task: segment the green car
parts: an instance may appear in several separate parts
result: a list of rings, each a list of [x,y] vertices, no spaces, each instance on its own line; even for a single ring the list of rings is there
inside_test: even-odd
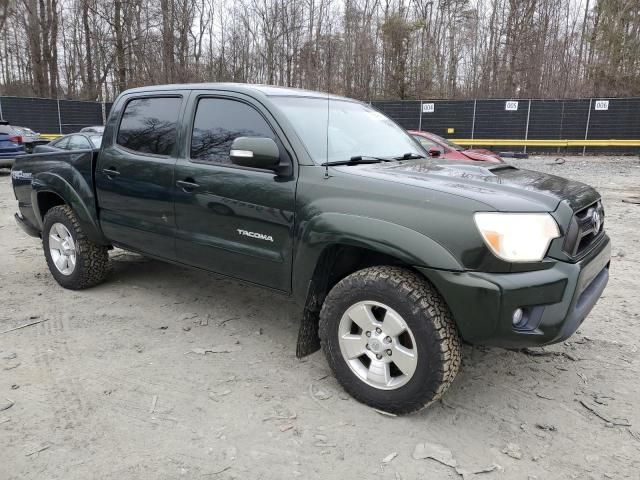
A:
[[[584,184],[503,164],[459,162],[427,157],[421,146],[394,122],[368,105],[346,98],[295,89],[235,84],[197,84],[137,88],[122,93],[113,104],[99,151],[48,152],[17,158],[11,174],[18,205],[17,221],[29,235],[42,237],[44,253],[53,277],[65,288],[80,289],[98,284],[107,278],[108,250],[115,246],[156,258],[237,278],[294,298],[301,321],[296,355],[303,357],[322,347],[339,382],[357,399],[376,408],[395,413],[415,412],[441,397],[453,381],[461,365],[461,342],[509,347],[542,346],[567,339],[585,319],[607,285],[611,243],[604,229],[604,212],[598,192]]]

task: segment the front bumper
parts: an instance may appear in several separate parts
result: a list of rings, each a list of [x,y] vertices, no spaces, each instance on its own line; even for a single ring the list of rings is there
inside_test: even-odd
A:
[[[451,272],[418,267],[421,272],[432,282],[447,302],[463,339],[471,343],[515,348],[546,345],[563,341],[574,333],[588,315],[604,290],[608,281],[611,250],[609,237],[604,234],[597,246],[578,263],[554,262],[550,268],[536,271],[503,274],[475,272]],[[525,313],[525,323],[515,328],[512,323],[513,312],[521,307]]]

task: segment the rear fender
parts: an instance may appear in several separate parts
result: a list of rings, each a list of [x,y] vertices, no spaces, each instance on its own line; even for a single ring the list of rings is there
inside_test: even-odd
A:
[[[54,172],[41,172],[33,176],[32,183],[31,201],[38,226],[42,232],[43,226],[43,215],[40,211],[38,200],[38,194],[45,192],[54,193],[63,199],[66,204],[70,206],[76,215],[83,231],[90,240],[101,245],[108,245],[108,241],[104,236],[98,223],[95,199],[91,185],[87,184],[79,174],[72,174],[73,187],[66,179]]]

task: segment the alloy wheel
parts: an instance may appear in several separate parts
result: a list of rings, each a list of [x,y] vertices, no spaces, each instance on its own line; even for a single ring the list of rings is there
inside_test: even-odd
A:
[[[407,324],[397,312],[385,304],[373,301],[361,301],[349,307],[340,320],[338,332],[340,350],[345,361],[355,375],[361,380],[372,387],[383,390],[393,390],[401,387],[411,380],[416,369],[418,353],[414,336]]]
[[[49,233],[49,247],[51,258],[57,270],[64,275],[71,275],[75,269],[76,263],[76,249],[74,240],[69,230],[62,223],[56,222],[51,227]]]

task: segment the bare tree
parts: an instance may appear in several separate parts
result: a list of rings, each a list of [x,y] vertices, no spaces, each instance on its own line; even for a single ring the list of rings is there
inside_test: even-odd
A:
[[[640,4],[635,0],[159,0],[0,0],[0,93],[90,99],[111,99],[127,87],[147,84],[198,81],[232,81],[266,83],[332,91],[365,100],[380,98],[558,97],[592,95],[640,95]]]

